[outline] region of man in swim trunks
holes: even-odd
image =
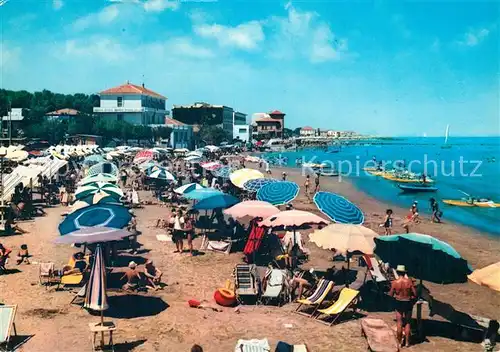
[[[405,346],[404,342],[406,339],[406,347],[410,346],[410,321],[411,319],[414,301],[417,296],[416,290],[412,280],[407,277],[406,273],[406,269],[404,265],[398,265],[396,271],[399,277],[395,280],[391,282],[391,288],[388,295],[395,298],[397,326],[397,335],[398,343],[401,343],[401,346]],[[405,335],[403,340],[403,326]]]

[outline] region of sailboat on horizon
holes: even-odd
[[[449,132],[450,125],[448,124],[447,123],[445,134],[445,141],[443,145],[442,144],[441,148],[446,149],[448,149],[452,147],[450,146],[452,145],[448,144]]]

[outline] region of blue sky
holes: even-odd
[[[130,81],[139,84],[144,80],[147,87],[169,97],[168,104],[186,104],[198,101],[228,105],[249,114],[277,109],[287,113],[286,127],[309,126],[384,135],[443,135],[446,125],[451,124],[451,135],[500,135],[499,36],[499,2],[404,1],[302,1],[298,2],[264,1],[210,1],[124,0],[106,1],[54,0],[0,0],[1,40],[1,87],[9,89],[48,90],[66,93],[82,92],[92,93]]]

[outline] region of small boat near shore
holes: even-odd
[[[439,189],[438,188],[433,186],[422,183],[420,184],[398,184],[398,187],[404,192],[410,192],[414,193],[419,192],[435,192]]]
[[[454,206],[467,207],[471,207],[492,208],[500,208],[500,203],[496,203],[491,200],[487,199],[469,199],[455,200],[445,199],[444,198],[443,203]]]

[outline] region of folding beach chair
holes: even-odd
[[[52,262],[44,262],[39,264],[39,281],[40,285],[44,285],[47,288],[51,283],[55,283],[59,281],[55,274],[55,264]]]
[[[319,309],[316,318],[317,321],[324,323],[328,325],[333,325],[347,308],[352,307],[355,311],[355,304],[357,300],[359,295],[359,291],[349,288],[344,288],[340,293],[339,298],[330,307],[323,309]],[[319,318],[324,315],[330,317],[335,316],[331,323],[327,323]]]
[[[265,276],[266,283],[266,287],[260,299],[261,303],[269,302],[276,299],[279,307],[288,298],[288,294],[285,282],[286,278],[286,273],[284,270],[276,269],[269,269]]]
[[[256,266],[257,265],[251,264],[237,264],[234,271],[235,283],[235,292],[237,299],[241,302],[249,298],[255,299],[255,302],[257,302],[257,298],[260,291],[260,281]]]
[[[322,303],[333,287],[334,282],[325,279],[321,279],[318,284],[316,289],[313,294],[309,297],[305,299],[298,299],[299,306],[296,308],[295,313],[296,313],[310,317],[312,317],[316,311]],[[310,313],[300,310],[303,305],[307,306],[308,309],[313,308],[313,311]]]
[[[15,336],[17,334],[16,329],[14,321],[17,308],[17,305],[7,305],[3,306],[0,306],[0,351],[13,351],[9,346],[9,341],[11,336],[12,328]],[[5,345],[5,348],[1,347]]]
[[[379,263],[375,257],[364,255],[363,259],[367,266],[367,269],[364,280],[366,281],[367,277],[369,276],[379,292],[383,292],[384,286],[388,286],[390,284],[390,280],[384,275],[380,269]]]
[[[81,304],[84,302],[86,294],[86,284],[82,286],[79,291],[75,293],[75,295],[71,301],[70,304]]]

